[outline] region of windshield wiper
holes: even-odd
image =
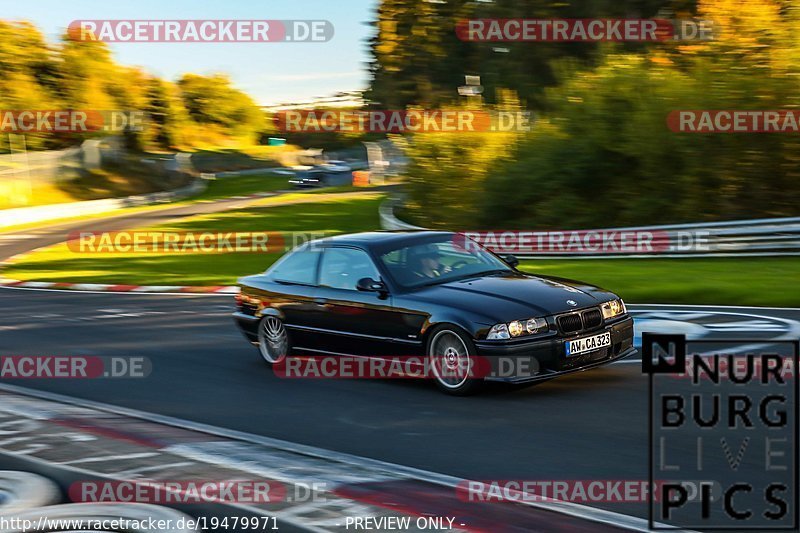
[[[474,277],[482,276],[486,276],[499,274],[503,274],[511,272],[511,270],[503,268],[497,268],[499,269],[495,269],[489,270],[475,274],[474,273]]]
[[[452,279],[435,278],[430,281],[414,285],[413,287],[415,288],[426,287],[440,284],[441,283],[453,281]]]
[[[432,286],[444,283],[448,283],[458,281],[463,281],[468,279],[508,273],[512,270],[499,268],[480,272],[465,274],[461,276],[443,277],[435,278],[431,280],[414,286],[415,288]]]
[[[490,270],[474,273],[458,277],[452,278],[448,281],[463,281],[469,279],[508,273],[510,271],[506,269],[494,269]]]
[[[461,276],[456,276],[452,277],[442,280],[436,280],[439,281],[448,282],[463,281],[475,278],[500,274],[504,274],[510,272],[509,270],[505,269],[493,269],[490,270],[474,273],[465,274]]]
[[[276,283],[283,285],[302,286],[313,286],[312,284],[295,281],[276,279],[272,280]]]

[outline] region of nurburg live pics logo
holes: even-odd
[[[798,531],[798,415],[797,406],[799,381],[793,369],[797,369],[800,340],[766,341],[746,339],[689,341],[688,345],[697,346],[699,353],[690,353],[685,336],[642,333],[643,372],[649,375],[649,483],[661,492],[649,500],[649,528],[655,530],[681,528],[709,530]],[[687,379],[669,379],[683,374]]]

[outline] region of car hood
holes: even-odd
[[[561,278],[537,276],[519,273],[504,275],[497,275],[453,281],[427,287],[417,292],[415,297],[444,305],[470,311],[476,314],[485,316],[493,323],[504,322],[538,316],[545,316],[593,306],[617,297],[613,293],[585,283]]]

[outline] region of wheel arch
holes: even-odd
[[[266,307],[261,310],[259,318],[259,323],[264,317],[271,316],[275,317],[281,320],[285,324],[286,320],[285,315],[280,309],[272,307]]]
[[[430,338],[431,332],[447,326],[456,326],[465,333],[470,340],[474,342],[479,331],[488,327],[463,314],[453,313],[443,313],[433,315],[425,322],[421,333],[421,337],[424,347],[427,348],[427,344]]]

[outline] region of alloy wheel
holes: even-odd
[[[288,336],[285,328],[280,319],[272,316],[268,316],[263,319],[259,328],[258,337],[259,351],[266,362],[270,364],[275,364],[281,362],[287,355],[289,344]]]

